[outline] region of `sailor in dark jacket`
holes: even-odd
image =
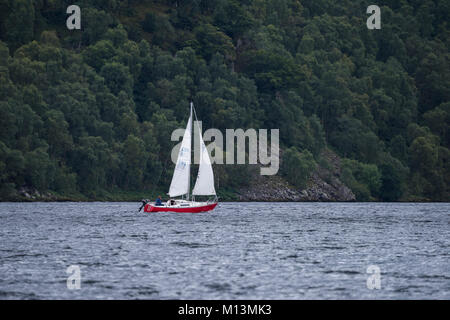
[[[155,206],[162,206],[162,203],[161,196],[158,196],[158,197],[155,202]]]

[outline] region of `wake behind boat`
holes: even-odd
[[[213,210],[217,206],[218,202],[214,185],[214,177],[211,163],[207,149],[203,140],[201,131],[199,126],[200,156],[199,169],[197,179],[194,187],[192,191],[192,200],[190,200],[190,180],[192,127],[193,114],[198,121],[192,102],[190,105],[190,115],[179,152],[169,191],[170,199],[166,202],[152,204],[144,200],[144,212],[176,212],[195,213],[209,211]],[[199,202],[195,201],[195,196],[214,196],[214,198],[204,202]],[[181,199],[172,199],[181,196]]]

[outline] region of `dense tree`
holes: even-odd
[[[365,164],[360,162],[356,160],[344,159],[342,166],[342,173],[343,181],[354,191],[356,195],[358,200],[362,200],[367,201],[378,197],[382,183],[381,178],[381,174],[377,166],[373,164]]]
[[[18,0],[16,1],[7,1],[10,10],[9,14],[4,22],[3,28],[4,28],[6,34],[5,37],[9,44],[10,43],[12,48],[15,49],[21,45],[26,43],[32,40],[34,36],[34,24],[35,12],[32,0]]]
[[[300,188],[305,188],[308,180],[312,172],[313,172],[317,165],[311,153],[307,150],[304,150],[301,154],[295,147],[291,147],[285,151],[284,155],[281,169],[287,180],[293,185]]]
[[[102,1],[82,0],[82,30],[69,31],[65,29],[66,9],[71,1],[0,0],[0,199],[13,199],[16,191],[24,186],[68,195],[78,193],[94,198],[106,191],[167,189],[173,168],[170,159],[172,130],[185,126],[189,101],[193,101],[205,128],[279,128],[283,158],[280,172],[293,186],[304,188],[320,160],[322,150],[327,147],[343,158],[341,180],[354,191],[358,200],[448,200],[450,184],[450,149],[449,6],[445,0],[409,1],[380,1],[383,14],[382,32],[366,29],[366,1],[284,0],[214,0],[180,1],[169,0],[135,1],[107,0]],[[219,188],[231,193],[248,182],[247,177],[256,169],[251,166],[215,166]]]

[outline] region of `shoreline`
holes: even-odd
[[[394,203],[418,203],[416,204],[425,203],[450,203],[450,201],[425,200],[419,201],[408,200],[394,201],[306,201],[308,200],[302,201],[276,200],[277,201],[257,200],[234,200],[230,199],[220,200],[219,196],[219,202],[225,203]],[[141,200],[128,199],[122,200],[115,200],[93,199],[78,200],[76,199],[53,199],[43,200],[16,199],[12,200],[0,200],[0,203],[62,203],[66,202],[79,203],[92,203],[96,202],[105,203],[110,202],[114,203],[133,202],[140,203]]]

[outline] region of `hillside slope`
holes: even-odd
[[[286,182],[291,188],[308,192],[302,199],[325,199],[307,188],[312,178],[326,190],[325,182],[339,190],[341,182],[352,191],[337,191],[336,199],[350,199],[352,193],[359,201],[448,201],[450,197],[450,72],[449,36],[450,6],[446,0],[404,1],[379,1],[382,19],[381,30],[368,30],[366,25],[368,1],[276,0],[216,0],[182,1],[80,0],[82,30],[68,30],[66,9],[73,1],[2,0],[0,4],[0,200],[14,199],[25,190],[34,190],[61,199],[120,199],[167,190],[174,169],[170,159],[172,130],[185,126],[189,100],[194,102],[205,129],[249,128],[280,129],[280,142],[285,155],[278,176],[266,179]],[[250,190],[250,166],[226,165],[215,167],[217,186],[223,197],[237,198],[243,190]],[[341,175],[333,182],[319,175],[320,169],[328,166],[324,150],[332,150],[341,160]]]

